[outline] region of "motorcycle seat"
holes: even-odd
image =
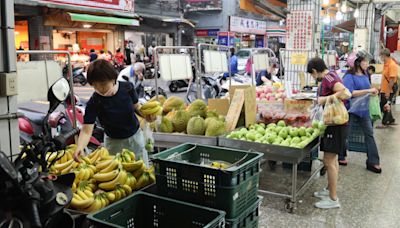
[[[44,113],[36,112],[28,110],[22,109],[18,109],[18,113],[19,112],[25,115],[26,119],[27,118],[34,123],[38,125],[42,125],[43,123],[43,119],[45,118],[46,114]]]

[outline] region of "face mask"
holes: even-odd
[[[102,96],[111,96],[115,95],[118,90],[118,83],[117,83],[113,86],[109,89],[109,90],[104,93],[102,93],[95,89],[95,92]]]

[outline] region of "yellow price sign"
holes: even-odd
[[[308,60],[307,53],[294,53],[292,54],[291,55],[291,64],[294,65],[306,65]]]

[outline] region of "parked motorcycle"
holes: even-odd
[[[48,152],[55,153],[62,153],[66,146],[66,141],[70,138],[79,133],[79,130],[73,129],[65,134],[54,137],[51,136],[50,127],[48,123],[48,119],[50,115],[67,96],[70,88],[67,80],[63,78],[53,84],[49,90],[48,95],[48,99],[50,102],[50,107],[43,120],[44,132],[40,135],[34,138],[32,142],[24,144],[21,152],[13,163],[8,158],[4,152],[0,152],[0,193],[3,197],[0,207],[0,228],[11,227],[22,228],[31,227],[35,228],[66,227],[74,227],[74,221],[69,213],[63,209],[69,204],[72,198],[72,193],[71,189],[75,176],[73,173],[57,176],[48,174],[49,167],[56,161],[52,161],[52,164],[48,164],[47,158]]]
[[[87,80],[84,74],[84,68],[82,67],[73,67],[72,72],[73,77],[73,81],[74,83],[78,83],[84,86],[87,84]],[[67,79],[69,79],[68,74],[68,65],[67,63],[63,69],[63,77]]]
[[[172,80],[174,81],[170,81],[168,86],[170,91],[171,92],[173,93],[178,91],[179,89],[184,88],[190,87],[189,86],[190,84],[190,80]],[[196,70],[193,63],[192,68],[193,80],[191,81],[195,82],[196,78]]]
[[[19,112],[25,116],[18,118],[19,127],[20,133],[20,144],[29,143],[33,141],[35,137],[39,136],[41,134],[45,131],[44,127],[46,127],[44,120],[46,118],[46,114],[32,111],[24,109],[18,109]],[[66,100],[62,102],[65,108],[65,112],[59,111],[50,113],[47,122],[51,130],[51,134],[53,137],[57,136],[61,134],[65,134],[73,129],[73,107],[70,100],[69,95]],[[99,124],[96,124],[94,129],[93,134],[89,141],[88,148],[91,150],[93,150],[100,146],[103,141],[104,135],[104,129],[99,126]],[[83,119],[85,108],[82,103],[76,95],[75,97],[75,108],[77,123],[77,127],[80,129],[83,123]],[[71,141],[66,142],[71,145],[72,141]]]

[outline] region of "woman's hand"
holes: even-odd
[[[78,147],[74,153],[73,155],[73,159],[77,162],[81,162],[82,161],[78,158],[84,154],[83,149],[82,149]]]
[[[157,119],[157,115],[144,115],[144,117],[147,123],[148,122],[150,123],[153,122]]]
[[[370,90],[369,88],[369,93],[374,94],[372,95],[376,95],[380,92],[375,88],[371,88]]]

